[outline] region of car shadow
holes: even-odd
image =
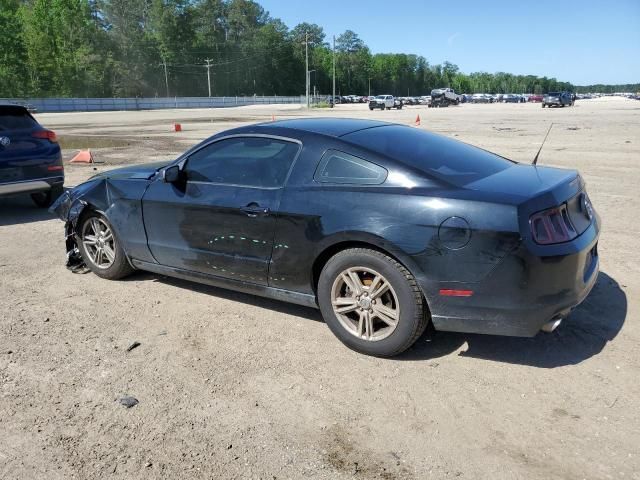
[[[455,352],[466,344],[468,348],[459,352],[458,356],[545,368],[553,368],[577,364],[601,352],[608,342],[612,341],[622,329],[627,313],[627,296],[616,281],[605,273],[600,272],[597,282],[587,299],[571,313],[567,319],[551,334],[540,333],[532,338],[506,337],[486,335],[428,331],[416,344],[413,348],[396,358],[400,360],[430,360]]]
[[[146,272],[139,271],[133,275],[120,281],[129,282],[137,282],[158,281],[179,288],[181,288],[211,296],[233,301],[266,309],[289,315],[297,316],[312,321],[324,322],[319,310],[312,308],[249,294],[180,279]]]
[[[49,220],[56,218],[54,214],[48,212],[48,209],[36,207],[28,195],[20,195],[20,196],[0,198],[0,226],[5,226],[31,223]]]
[[[608,342],[612,341],[622,329],[627,313],[627,296],[616,281],[605,273],[600,272],[597,282],[587,299],[571,313],[569,317],[552,334],[540,333],[532,338],[527,338],[445,332],[436,332],[430,327],[410,350],[392,359],[396,361],[419,361],[432,360],[449,355],[467,345],[466,350],[462,350],[457,354],[462,357],[525,365],[541,368],[552,368],[577,364],[601,352]],[[319,310],[239,292],[146,272],[139,272],[121,281],[130,282],[156,281],[208,295],[275,311],[281,313],[319,322],[324,322]]]

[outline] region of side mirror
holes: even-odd
[[[180,167],[179,165],[173,165],[163,170],[163,181],[166,183],[175,183],[179,181],[182,177]]]

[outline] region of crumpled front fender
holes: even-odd
[[[119,238],[127,256],[133,255],[146,261],[153,261],[147,245],[142,216],[141,200],[149,183],[147,179],[111,178],[103,176],[94,178],[67,191],[51,206],[50,211],[56,215],[65,222],[65,229],[67,257],[67,267],[73,271],[86,271],[76,240],[78,236],[79,220],[87,208],[98,212],[105,216]]]
[[[85,192],[90,189],[91,185],[89,185],[85,188],[86,183],[74,189],[65,191],[48,210],[65,222],[65,242],[67,262],[66,260],[66,267],[74,273],[86,273],[88,270],[81,255],[77,245],[76,236],[77,223],[83,211],[88,207],[88,203],[81,197]]]

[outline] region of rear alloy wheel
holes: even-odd
[[[381,252],[359,248],[342,251],[330,259],[323,269],[318,285],[318,300],[325,321],[336,336],[349,347],[357,351],[376,356],[389,357],[400,353],[409,348],[423,332],[428,322],[423,297],[414,277],[399,263]]]
[[[35,205],[40,208],[49,208],[62,194],[64,190],[62,186],[52,186],[48,191],[35,193],[31,194],[31,198]]]
[[[89,269],[95,274],[103,278],[115,280],[129,275],[133,270],[126,257],[124,251],[120,245],[111,226],[105,217],[95,212],[93,212],[83,218],[77,237],[77,241],[82,258]]]

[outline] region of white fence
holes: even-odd
[[[305,104],[305,96],[237,96],[235,97],[184,97],[162,98],[48,98],[0,99],[0,103],[14,103],[27,104],[36,108],[38,112],[104,111],[142,110],[188,108],[218,108],[264,104]]]

